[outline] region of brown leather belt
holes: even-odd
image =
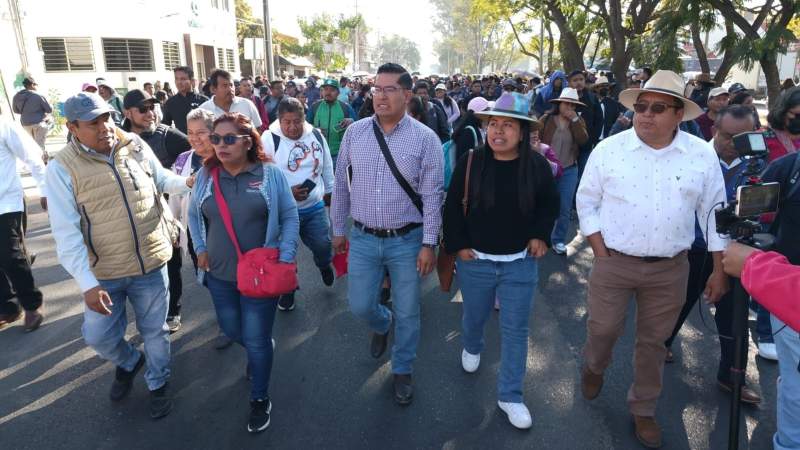
[[[422,226],[422,223],[411,223],[397,229],[380,229],[370,228],[357,221],[354,221],[355,227],[364,232],[380,238],[398,237],[407,234],[413,230]]]
[[[641,261],[645,263],[655,263],[670,260],[677,258],[681,256],[686,256],[686,251],[683,251],[676,255],[672,257],[668,257],[640,256],[634,256],[623,253],[613,249],[609,248],[608,250],[611,255],[623,256],[636,259]]]

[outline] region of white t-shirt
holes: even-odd
[[[240,113],[250,118],[251,121],[256,128],[261,127],[262,123],[257,109],[253,102],[247,99],[236,96],[233,97],[233,101],[228,111],[226,111],[219,107],[214,101],[215,97],[213,96],[209,100],[200,105],[199,108],[206,110],[212,113],[216,118],[228,112],[235,112]]]

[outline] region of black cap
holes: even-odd
[[[146,101],[158,101],[148,93],[142,90],[138,89],[134,89],[126,93],[123,100],[123,105],[124,109],[136,107],[140,104]]]
[[[729,94],[736,94],[740,92],[747,91],[749,90],[741,83],[736,83],[732,84],[728,89]]]
[[[29,86],[37,84],[33,77],[27,76],[29,77],[25,77],[22,82],[23,86]]]

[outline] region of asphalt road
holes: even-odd
[[[410,407],[396,407],[391,398],[389,359],[373,360],[368,353],[368,330],[349,313],[346,300],[346,279],[339,279],[331,289],[323,286],[308,250],[301,246],[299,261],[302,290],[297,294],[298,308],[291,313],[279,313],[275,327],[277,346],[271,385],[273,412],[270,428],[258,436],[245,431],[249,386],[244,377],[245,355],[241,347],[218,351],[210,344],[218,332],[209,295],[193,281],[189,259],[184,274],[183,329],[173,337],[172,391],[175,396],[174,411],[156,423],[148,418],[146,385],[140,374],[129,397],[117,405],[107,400],[114,369],[85,346],[80,333],[83,307],[77,286],[57,263],[46,215],[32,202],[27,246],[38,254],[33,275],[45,294],[46,321],[40,330],[25,335],[19,323],[0,332],[0,447],[4,449],[130,449],[153,448],[219,449],[260,448],[299,449],[497,449],[501,448],[552,449],[639,449],[624,397],[632,377],[633,320],[628,320],[599,399],[589,403],[580,396],[579,373],[586,321],[585,289],[592,256],[583,243],[575,240],[569,258],[548,255],[540,263],[540,284],[532,314],[525,396],[535,420],[529,431],[515,430],[496,407],[495,388],[499,357],[498,321],[493,320],[487,328],[487,347],[477,374],[465,374],[460,366],[460,304],[457,296],[442,294],[433,275],[424,282],[421,342],[414,374],[415,400]],[[675,346],[676,362],[665,369],[664,388],[657,415],[664,431],[665,449],[721,449],[727,447],[729,397],[716,388],[715,377],[719,352],[712,318],[705,309],[707,329],[696,312],[691,315]],[[745,409],[741,448],[770,449],[775,426],[777,364],[754,358],[755,346],[751,346],[747,380],[765,397],[761,407]],[[134,324],[127,333],[138,341]]]

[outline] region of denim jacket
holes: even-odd
[[[287,181],[278,167],[271,163],[263,163],[263,182],[260,188],[269,212],[264,247],[278,248],[281,262],[290,263],[295,261],[299,231],[299,218],[296,204]],[[197,254],[207,251],[206,242],[207,233],[205,221],[202,216],[201,206],[205,200],[211,196],[213,183],[207,168],[203,167],[197,174],[195,184],[193,188],[189,210],[189,228],[194,248]]]

